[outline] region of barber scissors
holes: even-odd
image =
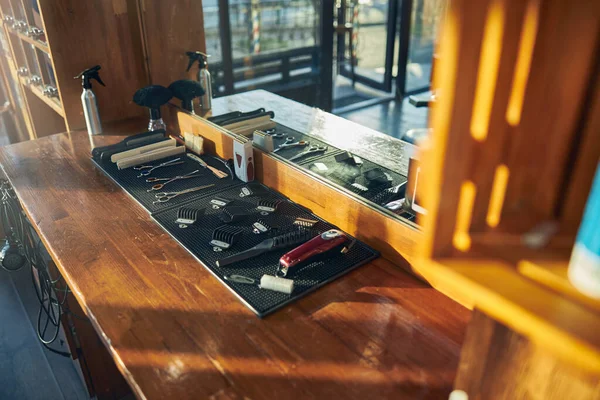
[[[177,158],[172,160],[171,160],[160,164],[155,166],[149,165],[145,165],[134,167],[132,168],[135,170],[142,171],[138,177],[138,178],[150,175],[154,170],[163,167],[171,166],[185,163],[180,159],[182,158]]]
[[[288,159],[290,161],[292,161],[303,157],[311,154],[316,153],[324,152],[328,150],[328,147],[326,146],[312,145],[314,146],[311,146],[306,150]]]
[[[284,149],[288,148],[301,146],[305,146],[309,145],[309,142],[303,140],[295,142],[293,141],[294,139],[287,138],[285,143],[282,144],[277,147],[273,152],[277,152]]]
[[[148,192],[162,189],[166,185],[176,180],[192,178],[202,176],[198,174],[199,170],[194,171],[184,175],[181,175],[170,178],[159,178],[153,177],[146,179],[146,182],[151,182],[166,181],[163,183],[159,183],[152,186],[152,188],[147,190]]]
[[[176,192],[162,192],[155,194],[156,199],[152,204],[161,203],[165,203],[178,196],[184,194],[193,192],[214,186],[214,184],[205,185]]]

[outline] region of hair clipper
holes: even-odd
[[[350,236],[339,230],[331,229],[315,237],[309,241],[299,246],[285,254],[280,258],[278,272],[278,276],[286,276],[292,272],[297,271],[299,266],[314,261],[316,257],[320,256],[340,248],[342,253],[346,253],[351,248],[355,241]]]

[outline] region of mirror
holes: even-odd
[[[431,84],[436,36],[445,12],[447,0],[373,0],[369,1],[339,0],[335,3],[322,1],[301,0],[294,2],[203,2],[207,54],[213,55],[208,61],[214,97],[210,114],[197,113],[206,117],[217,116],[234,111],[249,112],[261,108],[274,113],[273,123],[251,127],[249,134],[257,127],[272,137],[276,151],[273,156],[290,163],[389,216],[401,218],[412,224],[419,213],[425,212],[417,200],[419,164],[417,159],[411,159],[417,152],[416,143],[428,135],[429,106],[434,99]],[[238,134],[240,125],[226,129]]]

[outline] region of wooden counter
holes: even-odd
[[[469,311],[383,259],[379,259],[354,271],[263,320],[257,318],[190,255],[156,224],[142,208],[93,165],[89,157],[91,145],[106,145],[120,140],[116,135],[91,139],[83,132],[55,135],[37,140],[0,148],[0,163],[29,217],[74,294],[137,396],[150,399],[249,398],[255,399],[294,398],[342,398],[445,399],[451,390],[466,326],[471,315]]]

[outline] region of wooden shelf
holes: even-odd
[[[50,57],[52,57],[50,55],[49,48],[46,43],[40,41],[32,38],[20,32],[16,32],[18,37],[22,40],[31,44],[32,44],[39,49],[44,52]]]
[[[518,265],[518,271],[524,276],[552,290],[558,294],[565,296],[579,304],[589,308],[594,311],[600,312],[600,300],[589,297],[579,291],[576,287],[572,285],[568,278],[568,272],[569,260],[523,260]]]
[[[16,30],[9,26],[4,24],[3,20],[0,26],[6,26],[7,30],[9,31],[18,37],[22,40],[33,45],[42,51],[46,53],[50,58],[50,53],[49,48],[47,44],[38,40],[32,38],[28,36],[17,30]]]
[[[42,91],[39,87],[28,84],[25,80],[25,78],[20,78],[20,82],[22,86],[27,88],[41,100],[51,108],[59,115],[63,118],[65,117],[64,111],[59,100],[45,96]]]
[[[420,273],[438,290],[474,308],[478,309],[517,332],[527,337],[531,342],[543,347],[563,360],[593,373],[600,373],[600,319],[597,311],[584,306],[568,297],[557,294],[555,290],[538,284],[539,278],[534,281],[522,273],[523,268],[518,269],[509,263],[491,259],[475,259],[469,260],[441,259],[439,260],[424,260],[414,263],[413,267]],[[539,274],[540,267],[535,269],[540,276],[545,274]],[[568,262],[563,259],[560,263]],[[533,269],[528,265],[527,270]]]

